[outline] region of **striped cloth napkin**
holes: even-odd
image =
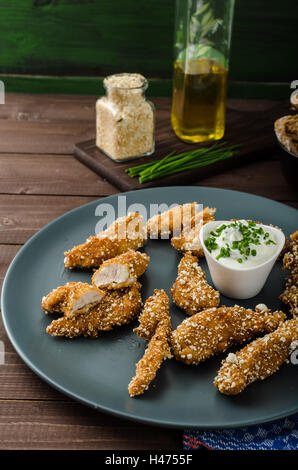
[[[184,431],[183,444],[183,449],[188,450],[199,449],[203,447],[213,450],[298,450],[298,413],[286,418],[256,426],[251,426],[242,428],[221,430],[192,431],[188,430]]]

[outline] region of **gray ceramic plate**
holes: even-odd
[[[284,364],[279,372],[263,382],[252,384],[240,396],[228,397],[220,395],[212,383],[223,356],[217,356],[196,367],[186,366],[173,360],[164,363],[151,387],[144,395],[137,398],[129,398],[126,388],[135,371],[135,364],[143,354],[145,343],[132,333],[133,324],[101,335],[97,340],[53,338],[44,332],[51,318],[42,312],[40,306],[41,298],[52,289],[69,281],[89,281],[91,274],[65,270],[63,263],[63,252],[74,245],[82,242],[94,231],[96,222],[95,209],[100,203],[110,203],[117,209],[118,196],[111,196],[78,208],[55,220],[30,239],[16,256],[7,273],[2,290],[2,314],[7,333],[16,350],[31,369],[47,382],[62,392],[94,408],[126,418],[156,425],[184,428],[222,428],[249,425],[277,419],[298,411],[298,366]],[[211,207],[217,207],[216,217],[220,219],[243,218],[258,220],[280,226],[288,236],[297,229],[297,213],[294,209],[271,200],[244,193],[201,187],[171,187],[136,191],[127,193],[127,204],[142,203],[147,207],[152,203],[183,203],[195,200]],[[163,288],[168,292],[175,279],[180,256],[167,241],[149,241],[144,249],[151,257],[149,268],[141,280],[143,287],[143,300],[152,294],[154,288]],[[285,276],[279,261],[275,266],[262,292],[256,297],[247,301],[238,301],[242,306],[252,307],[261,302],[275,309],[283,307],[278,299]],[[174,327],[185,318],[184,313],[172,305],[171,310]],[[221,297],[222,304],[233,305],[233,300]],[[209,276],[205,261],[201,261],[202,266]]]

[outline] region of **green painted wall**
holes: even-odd
[[[151,94],[169,95],[171,88],[173,25],[175,0],[0,0],[0,69],[7,91],[65,92],[72,93],[96,93],[99,89],[97,78],[113,72],[126,71],[138,71],[151,79]],[[232,43],[229,94],[233,96],[260,96],[277,98],[289,96],[290,82],[297,78],[297,46],[298,0],[236,0],[236,7]]]

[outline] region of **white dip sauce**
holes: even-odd
[[[205,245],[212,256],[225,266],[240,269],[244,269],[257,266],[265,262],[272,257],[278,248],[277,240],[275,233],[265,226],[244,220],[232,222],[226,222],[220,225],[214,230],[209,233],[208,237],[204,241]]]

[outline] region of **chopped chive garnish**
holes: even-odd
[[[270,239],[270,233],[264,231],[264,229],[257,224],[252,222],[244,223],[239,220],[228,225],[227,224],[223,224],[210,233],[210,236],[205,241],[205,245],[210,253],[215,250],[218,250],[216,259],[219,259],[223,257],[227,258],[231,256],[231,250],[237,251],[243,256],[236,259],[240,264],[245,260],[249,259],[250,256],[257,257],[257,250],[251,248],[251,245],[260,246],[262,243],[266,245],[276,244],[275,240]],[[229,231],[224,231],[231,228],[237,229],[242,236],[242,239],[233,241],[228,244],[226,233],[229,237]],[[221,247],[218,242],[225,245]],[[232,253],[232,257],[234,257],[236,253]]]

